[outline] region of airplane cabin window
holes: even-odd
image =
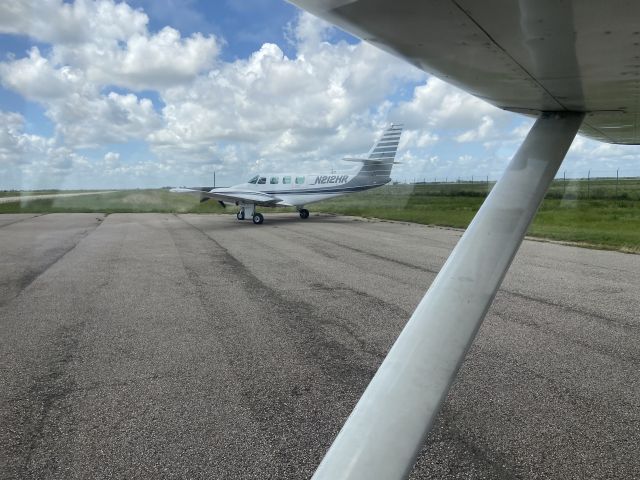
[[[297,184],[304,184],[305,180],[305,177],[303,176],[299,176],[301,177],[296,177],[295,182]]]
[[[282,183],[285,184],[291,184],[291,177],[289,176],[284,176],[282,180]]]
[[[248,183],[252,184],[256,184],[256,183],[258,180],[259,176],[257,175],[255,176],[248,181]]]
[[[279,182],[279,177],[271,177],[270,180],[270,184],[278,184]]]
[[[266,182],[266,177],[260,177],[257,183],[260,184],[265,184]]]

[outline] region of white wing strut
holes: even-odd
[[[357,479],[400,479],[408,476],[429,430],[505,274],[542,200],[581,124],[584,114],[565,112],[542,114],[462,237],[390,351],[313,476],[315,480]]]

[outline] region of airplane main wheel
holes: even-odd
[[[253,215],[253,223],[256,224],[262,224],[264,220],[263,214],[257,213]]]
[[[300,218],[305,219],[309,217],[309,211],[306,209],[301,209],[299,212]]]
[[[237,219],[240,220],[244,220],[245,218],[244,211],[240,211],[238,212],[237,213]]]

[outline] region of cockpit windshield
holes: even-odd
[[[259,178],[259,175],[257,175],[253,177],[247,182],[251,184],[256,184]]]

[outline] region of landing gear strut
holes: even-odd
[[[237,220],[243,220],[246,218],[251,218],[254,224],[262,224],[264,220],[264,216],[256,211],[256,205],[252,203],[237,203],[240,208],[237,214]]]
[[[500,179],[496,184],[417,307],[348,419],[314,475],[317,480],[344,477],[343,472],[348,470],[350,478],[372,478],[384,471],[385,478],[403,478],[411,467],[436,417],[463,360],[543,198],[582,122],[585,113],[565,112],[541,114]]]
[[[300,218],[303,219],[307,219],[309,216],[309,211],[306,209],[300,209],[299,212]]]

